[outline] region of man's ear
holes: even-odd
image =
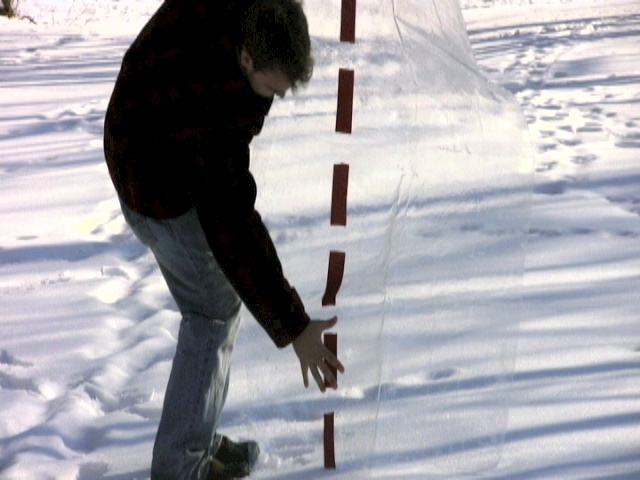
[[[253,64],[253,60],[251,56],[243,45],[240,52],[240,63],[241,67],[245,74],[249,74],[253,72],[254,68]]]

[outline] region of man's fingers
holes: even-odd
[[[308,388],[309,384],[309,370],[311,373],[320,390],[324,392],[326,389],[327,384],[333,388],[337,388],[337,379],[329,365],[335,362],[335,366],[339,371],[344,371],[342,364],[333,357],[333,362],[328,357],[316,363],[312,363],[311,365],[301,364],[303,380],[305,388]]]
[[[318,370],[318,368],[312,368],[311,371],[314,378],[321,392],[324,392],[326,388],[324,382],[324,381],[320,374]]]
[[[337,388],[337,380],[331,369],[327,368],[326,365],[325,365],[322,371],[325,379],[325,383],[328,383],[333,389]]]
[[[322,335],[323,331],[333,328],[338,322],[337,316],[327,320],[315,320],[311,322],[293,344],[295,352],[300,361],[305,388],[309,387],[309,369],[320,390],[324,392],[327,386],[337,389],[337,372],[344,373],[345,369],[341,362],[337,358],[337,356],[324,345],[322,341]]]
[[[334,354],[330,350],[326,349],[325,348],[324,357],[324,361],[342,373],[344,373],[344,367],[342,364]]]
[[[324,322],[325,326],[324,324],[323,330],[326,330],[332,328],[336,325],[338,320],[336,315],[330,319],[325,321]]]
[[[305,388],[308,388],[309,384],[308,375],[308,366],[304,364],[301,363],[301,366],[303,381]]]

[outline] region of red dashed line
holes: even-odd
[[[340,69],[339,71],[337,105],[336,126],[336,132],[351,134],[352,130],[353,103],[354,89],[354,70]]]
[[[355,43],[355,34],[356,12],[356,0],[342,0],[341,27],[340,39],[342,42]]]
[[[330,224],[333,226],[346,226],[347,220],[347,198],[348,188],[349,166],[348,164],[335,164],[333,172],[333,182],[332,199]]]
[[[324,344],[327,349],[337,356],[337,333],[326,333],[324,336]],[[337,369],[331,365],[327,365],[333,374],[337,380]],[[325,380],[325,386],[328,387],[331,385]]]
[[[324,414],[324,463],[325,469],[336,469],[334,441],[334,420],[335,416],[334,412]]]
[[[336,120],[335,132],[351,134],[353,126],[353,107],[355,74],[353,70],[339,69]],[[349,165],[345,164],[336,164],[334,168],[331,213],[331,226],[346,226],[347,214],[347,200]],[[330,251],[326,290],[322,300],[322,306],[336,305],[336,296],[343,279],[346,255],[344,252]],[[340,42],[355,43],[356,0],[342,0]],[[324,461],[325,469],[336,469],[334,434],[334,426],[335,412],[331,412],[324,415]],[[337,357],[337,333],[328,333],[324,335],[325,346]],[[333,374],[337,377],[337,371],[331,367]]]

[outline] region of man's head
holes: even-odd
[[[245,13],[241,27],[242,43],[239,61],[253,88],[259,94],[267,97],[275,95],[283,96],[289,88],[295,89],[298,85],[306,83],[310,80],[313,69],[313,62],[307,21],[300,2],[296,0],[255,0]]]

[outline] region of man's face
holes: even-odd
[[[265,70],[263,71],[255,71],[251,74],[248,75],[249,82],[256,93],[264,97],[270,98],[276,95],[282,98],[286,95],[287,90],[291,88],[291,84],[287,77],[281,72],[277,70]]]
[[[259,95],[267,98],[271,98],[276,95],[282,98],[286,95],[287,90],[291,89],[291,83],[286,75],[279,70],[266,70],[256,71],[253,66],[253,60],[246,50],[243,48],[240,54],[240,65],[254,91]]]

